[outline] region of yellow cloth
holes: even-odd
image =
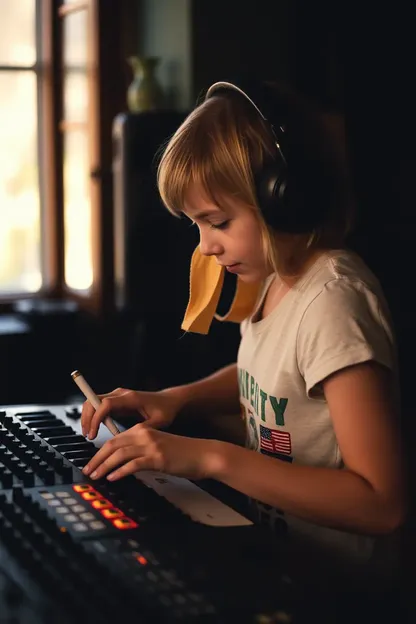
[[[191,260],[190,277],[190,297],[181,328],[194,333],[207,334],[214,317],[222,321],[240,322],[249,316],[253,309],[259,293],[260,285],[256,284],[245,283],[238,278],[236,290],[232,304],[228,312],[223,316],[219,316],[216,312],[223,285],[225,269],[216,263],[214,256],[202,256],[199,246],[195,249]]]

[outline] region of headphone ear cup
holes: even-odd
[[[284,230],[287,212],[287,185],[286,168],[282,165],[280,167],[278,163],[274,163],[262,169],[256,181],[256,185],[257,199],[264,219],[268,225],[276,229]]]
[[[280,232],[294,234],[301,234],[313,231],[316,217],[319,211],[320,205],[313,207],[305,203],[305,198],[298,185],[288,174],[286,166],[282,163],[272,163],[260,171],[256,180],[256,188],[258,204],[264,219],[267,225]]]

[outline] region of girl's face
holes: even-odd
[[[185,204],[184,214],[193,221],[199,229],[200,237],[200,249],[202,254],[208,256],[215,256],[217,263],[231,272],[237,274],[245,282],[255,282],[263,280],[271,271],[264,257],[260,225],[253,209],[238,200],[229,197],[223,206],[216,205],[195,187],[188,194]]]

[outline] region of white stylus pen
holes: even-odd
[[[70,374],[72,378],[86,398],[92,405],[96,410],[100,406],[101,402],[100,400],[83,376],[77,369]],[[109,416],[106,416],[103,421],[105,425],[114,436],[120,433],[119,429],[117,427],[113,421]]]

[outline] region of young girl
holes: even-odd
[[[311,106],[305,107],[293,95],[271,83],[247,87],[218,82],[171,138],[160,161],[158,180],[162,199],[171,213],[188,217],[199,228],[198,271],[191,279],[191,289],[209,290],[213,284],[200,282],[214,271],[229,271],[238,275],[238,283],[249,289],[260,286],[256,304],[241,325],[241,342],[237,362],[200,381],[154,393],[119,389],[102,396],[102,405],[96,412],[87,401],[82,409],[82,431],[93,439],[103,418],[112,410],[135,409],[147,419],[107,442],[83,470],[93,478],[119,479],[144,468],[195,479],[212,478],[230,486],[254,500],[259,519],[277,527],[287,527],[290,536],[352,562],[383,561],[393,534],[403,521],[405,509],[402,463],[398,425],[398,387],[395,343],[388,311],[379,283],[360,258],[343,246],[352,221],[349,187],[323,118]],[[241,405],[247,428],[246,448],[223,441],[188,438],[158,430],[170,424],[182,409],[236,412]]]

